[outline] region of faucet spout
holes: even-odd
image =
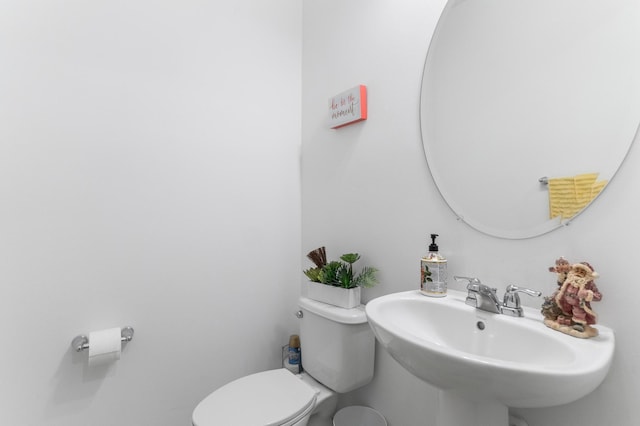
[[[478,309],[494,313],[500,313],[500,307],[501,305],[497,295],[497,288],[492,288],[484,284],[477,278],[454,276],[457,281],[468,281],[467,287],[468,293],[465,303]]]
[[[481,283],[480,287],[480,291],[477,293],[480,295],[479,302],[477,308],[483,310],[490,312],[496,313],[500,313],[500,302],[497,295],[497,290]]]

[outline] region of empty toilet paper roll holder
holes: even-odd
[[[76,352],[80,352],[84,350],[89,348],[90,344],[89,338],[85,335],[80,335],[75,337],[72,341],[71,346]],[[121,329],[121,342],[128,342],[133,339],[134,331],[135,330],[131,327],[128,326]]]

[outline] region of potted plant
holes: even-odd
[[[353,266],[360,258],[359,253],[349,253],[341,255],[339,261],[327,261],[325,246],[321,247],[310,252],[307,257],[314,263],[315,267],[303,271],[310,281],[307,294],[309,298],[345,308],[352,308],[360,304],[361,287],[372,287],[377,284],[377,269],[366,265],[358,272],[354,272]]]

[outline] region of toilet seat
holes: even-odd
[[[194,426],[216,426],[223,425],[246,426],[289,426],[294,424],[312,411],[315,405],[317,395],[315,391],[298,377],[286,369],[270,370],[246,376],[226,384],[212,393],[199,403],[193,413],[192,422]]]

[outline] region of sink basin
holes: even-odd
[[[442,390],[449,391],[472,401],[490,401],[509,407],[547,407],[572,402],[592,392],[604,379],[609,369],[614,350],[614,335],[611,329],[596,324],[600,335],[591,339],[578,339],[550,329],[543,324],[541,313],[534,309],[525,308],[525,318],[520,318],[481,311],[465,304],[466,293],[451,290],[445,298],[425,297],[416,290],[386,295],[370,301],[365,307],[368,319],[377,339],[393,358],[414,375]]]

